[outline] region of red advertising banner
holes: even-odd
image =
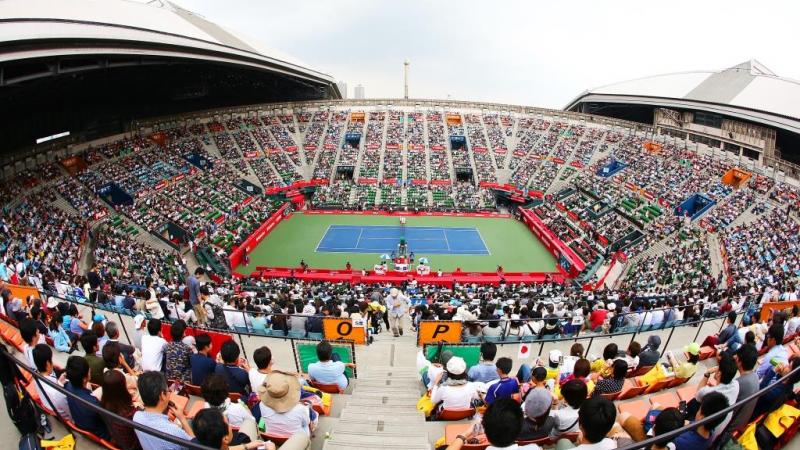
[[[230,266],[232,271],[240,264],[242,259],[246,253],[250,253],[283,219],[285,212],[289,207],[289,203],[286,203],[272,215],[250,236],[238,247],[232,251],[229,257]]]

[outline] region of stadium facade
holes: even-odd
[[[565,110],[605,116],[652,124],[656,132],[715,148],[727,153],[747,165],[762,165],[782,170],[796,178],[800,170],[800,82],[778,76],[758,61],[750,60],[723,70],[682,72],[651,76],[607,85],[585,91],[566,105]]]
[[[4,136],[2,152],[7,165],[11,153],[27,150],[41,138],[69,132],[70,136],[59,139],[57,143],[86,141],[127,131],[133,119],[251,103],[297,100],[337,99],[342,97],[333,78],[240,34],[226,29],[167,1],[140,2],[130,1],[48,0],[9,0],[0,3],[0,101],[4,106],[0,115]]]

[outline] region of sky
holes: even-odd
[[[800,58],[795,57],[800,39],[800,1],[609,1],[550,1],[324,0],[172,0],[177,4],[215,23],[250,36],[348,84],[350,98],[357,83],[363,85],[368,98],[398,98],[403,96],[403,60],[410,60],[409,97],[482,101],[557,108],[562,108],[586,89],[626,80],[663,73],[726,68],[754,58],[776,73],[787,78],[800,79]]]

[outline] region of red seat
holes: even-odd
[[[709,358],[717,354],[716,348],[711,346],[705,346],[700,348],[699,357],[701,361]]]
[[[633,402],[622,403],[618,405],[618,410],[621,414],[627,412],[633,417],[640,419],[644,419],[647,413],[650,409],[650,404],[643,400],[631,401]]]
[[[680,399],[687,402],[694,398],[697,392],[698,388],[698,384],[688,385],[683,387],[676,390],[676,393]]]
[[[202,396],[201,387],[187,383],[185,384],[184,385],[184,392],[188,395],[198,396]]]
[[[260,435],[264,441],[271,441],[277,445],[278,447],[287,441],[291,436],[278,435],[266,433],[264,432],[260,432]]]
[[[343,393],[343,391],[338,384],[334,383],[330,384],[320,383],[309,379],[309,385],[322,391],[326,393],[335,394],[339,394]]]
[[[660,394],[654,395],[649,398],[651,405],[660,405],[663,409],[673,407],[677,408],[679,405],[680,399],[675,392],[666,392]]]
[[[651,370],[651,369],[655,366],[652,365],[648,366],[643,366],[637,367],[631,376],[632,377],[640,376],[645,374]]]
[[[659,391],[668,387],[674,378],[672,377],[667,377],[652,384],[648,386],[645,391],[645,394],[650,394]]]
[[[623,391],[619,391],[610,393],[605,393],[599,394],[605,399],[613,401],[617,399],[617,398],[621,393]]]
[[[629,399],[642,394],[646,390],[647,386],[639,386],[635,385],[631,379],[626,379],[623,385],[623,389],[618,395],[616,399],[619,400],[624,400]]]
[[[466,419],[473,417],[476,411],[475,408],[460,408],[458,409],[442,409],[436,416],[437,420],[446,421],[455,421],[459,420]]]
[[[673,378],[673,379],[666,388],[671,388],[679,386],[685,383],[690,379],[688,378]]]

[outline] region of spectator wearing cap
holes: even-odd
[[[537,388],[530,391],[526,397],[523,406],[525,414],[525,419],[523,420],[522,429],[517,439],[522,440],[532,440],[546,437],[551,434],[556,420],[550,416],[550,411],[553,401],[553,396],[547,389]]]
[[[500,378],[488,384],[484,401],[489,405],[498,398],[511,397],[515,394],[519,393],[519,384],[516,378],[509,377],[513,363],[511,359],[506,357],[502,357],[497,360],[496,367],[496,372]]]
[[[133,320],[134,324],[134,332],[133,341],[135,349],[141,350],[142,337],[148,333],[145,329],[146,323],[146,319],[144,315],[136,315]]]
[[[449,350],[443,350],[439,356],[434,358],[429,366],[427,371],[422,373],[422,380],[427,389],[431,390],[433,386],[433,382],[437,377],[445,372],[445,368],[450,359],[453,357],[453,353]]]
[[[497,350],[496,344],[490,342],[486,342],[481,344],[480,350],[481,360],[478,365],[473,366],[469,369],[468,376],[469,381],[475,382],[488,383],[500,378],[494,360],[496,356]]]
[[[431,400],[434,405],[442,403],[441,407],[444,409],[464,409],[472,406],[472,401],[479,399],[478,391],[476,385],[467,380],[466,363],[463,358],[454,355],[448,362],[446,366],[447,379],[441,382],[444,373],[440,374],[434,379],[433,386],[431,393]]]
[[[316,424],[312,421],[310,407],[300,402],[301,390],[297,377],[278,371],[273,371],[267,379],[266,384],[260,386],[257,392],[260,402],[253,407],[253,414],[256,420],[264,419],[268,426],[268,430],[271,434],[282,435],[292,435],[298,433],[309,436]]]
[[[653,366],[660,360],[660,354],[658,350],[661,344],[660,336],[652,335],[648,337],[647,343],[642,351],[639,355],[639,367],[648,367]]]
[[[395,337],[402,336],[405,319],[408,313],[408,300],[406,296],[396,288],[391,288],[389,295],[385,298],[385,302],[389,309],[388,314],[389,325]]]
[[[698,344],[693,342],[687,345],[684,349],[684,351],[687,355],[688,359],[681,364],[670,351],[667,355],[668,362],[672,369],[676,378],[685,378],[687,379],[692,377],[696,371],[699,360],[700,348]]]
[[[545,379],[550,380],[557,379],[560,372],[560,364],[562,359],[562,355],[561,351],[555,349],[550,351],[548,358],[548,363],[546,367],[541,367],[546,371]],[[526,383],[532,380],[532,374],[535,369],[532,365],[521,364],[516,376],[520,382]],[[541,360],[537,363],[541,366]]]

